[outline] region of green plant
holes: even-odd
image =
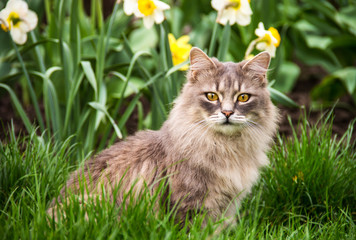
[[[165,191],[164,187],[151,197],[146,191],[134,201],[127,201],[125,205],[118,206],[104,196],[99,201],[95,198],[87,200],[87,204],[84,209],[77,196],[71,195],[70,200],[59,212],[59,219],[56,224],[45,212],[53,198],[58,195],[69,173],[86,157],[82,155],[77,161],[73,161],[80,150],[70,144],[69,139],[63,143],[46,142],[34,134],[30,136],[17,138],[12,127],[5,142],[0,142],[0,239],[76,239],[80,238],[97,239],[139,239],[143,238],[158,239],[207,239],[216,229],[220,229],[212,239],[300,239],[304,238],[327,239],[354,239],[356,231],[354,220],[355,185],[355,171],[356,159],[355,150],[350,140],[354,125],[351,126],[342,138],[338,139],[330,134],[331,117],[321,120],[319,126],[310,126],[306,120],[302,118],[299,130],[302,136],[286,140],[278,138],[279,143],[270,151],[271,165],[262,172],[261,180],[237,210],[238,217],[236,226],[223,230],[223,219],[216,222],[208,222],[207,227],[201,228],[205,212],[197,212],[184,228],[174,222],[175,209],[157,208],[157,197]],[[303,176],[298,172],[303,172]]]
[[[274,151],[270,154],[271,166],[264,171],[262,182],[263,192],[262,197],[268,218],[274,221],[287,221],[290,217],[288,213],[304,216],[308,216],[311,220],[316,219],[327,222],[332,221],[343,214],[341,209],[346,209],[351,212],[355,212],[355,203],[356,188],[351,179],[356,179],[356,159],[355,144],[352,140],[352,134],[354,130],[355,120],[351,123],[346,133],[342,136],[335,136],[332,132],[332,123],[333,119],[332,112],[324,115],[315,126],[310,126],[305,116],[300,122],[297,128],[293,128],[293,137],[289,139],[279,136]]]
[[[0,53],[0,57],[3,63],[0,68],[0,89],[8,92],[29,134],[32,128],[32,122],[26,115],[23,105],[34,105],[36,116],[36,124],[46,140],[53,137],[59,142],[73,135],[72,142],[76,142],[87,153],[95,149],[99,151],[119,138],[127,136],[125,126],[133,112],[137,112],[138,129],[147,128],[158,129],[166,119],[172,103],[185,80],[184,73],[178,71],[186,62],[173,66],[168,34],[172,32],[177,36],[182,35],[185,22],[184,13],[178,6],[172,5],[166,21],[150,29],[141,28],[142,23],[124,13],[122,4],[114,4],[112,12],[106,19],[103,15],[103,5],[101,1],[92,1],[90,5],[91,13],[89,17],[84,9],[83,1],[77,0],[67,1],[59,0],[53,1],[29,1],[30,7],[38,11],[39,19],[43,16],[46,21],[29,34],[29,41],[23,46],[13,45],[8,33],[1,32],[0,37],[5,43]],[[209,15],[203,16],[201,27],[196,24],[190,32],[191,42],[202,48],[209,46],[209,55],[215,55],[221,59],[238,61],[242,59],[249,41],[253,39],[254,26],[249,27],[248,31],[241,27],[227,25],[223,27],[214,22],[218,14],[213,10]],[[270,84],[271,97],[277,102],[292,106],[297,105]],[[237,47],[242,51],[236,54],[235,47],[230,39],[239,41],[240,36],[244,43]],[[21,100],[12,88],[18,81],[21,86]],[[143,104],[146,98],[150,103],[150,112],[145,116]],[[44,11],[39,8],[42,2],[45,6]],[[201,31],[207,31],[211,38],[206,38],[206,33]],[[213,30],[209,29],[211,24],[215,24]],[[43,104],[43,111],[39,109]],[[220,32],[224,33],[218,38]]]
[[[356,23],[355,1],[324,1],[320,0],[314,1],[309,0],[297,1],[285,1],[277,5],[278,16],[282,16],[280,20],[285,32],[286,47],[284,50],[284,54],[290,57],[294,57],[304,64],[311,66],[321,66],[327,75],[321,74],[320,79],[322,79],[321,83],[314,88],[311,95],[313,100],[313,105],[319,102],[328,107],[333,106],[336,100],[345,95],[349,95],[353,100],[353,106],[348,106],[350,109],[355,108],[356,100],[356,69],[354,65],[356,59],[354,52],[356,48],[355,38],[356,34],[355,22]],[[284,92],[291,89],[294,83],[278,77],[275,87]],[[296,67],[291,65],[284,70],[280,69],[283,76],[297,71]]]

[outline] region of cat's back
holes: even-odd
[[[164,161],[166,158],[166,152],[163,145],[162,134],[160,131],[141,131],[123,141],[119,142],[106,149],[100,153],[84,163],[84,166],[73,173],[67,184],[66,188],[75,189],[79,190],[79,180],[83,177],[90,180],[93,187],[97,186],[99,183],[110,186],[117,184],[123,181],[124,185],[128,187],[138,179],[142,179],[149,185],[154,181],[157,176],[157,172],[161,171],[164,166]]]

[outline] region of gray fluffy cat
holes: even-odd
[[[266,154],[276,130],[278,117],[277,108],[271,103],[267,83],[266,74],[270,60],[270,55],[266,52],[261,53],[250,60],[237,63],[228,62],[223,63],[214,58],[209,58],[204,52],[197,48],[193,48],[190,53],[191,66],[187,78],[188,80],[176,101],[168,119],[159,131],[142,131],[122,142],[117,143],[86,162],[84,168],[75,172],[62,190],[62,197],[69,191],[79,193],[79,179],[85,177],[89,182],[85,197],[100,195],[103,188],[110,196],[112,187],[116,185],[123,179],[121,190],[117,197],[117,204],[121,203],[124,191],[128,192],[134,182],[137,195],[146,186],[152,186],[152,192],[158,180],[166,175],[171,192],[171,204],[179,203],[178,218],[183,220],[189,212],[203,208],[213,220],[218,218],[226,212],[225,217],[233,217],[236,212],[236,204],[249,192],[259,176],[259,168],[269,163]]]

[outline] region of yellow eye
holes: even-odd
[[[248,101],[250,97],[249,94],[241,94],[239,95],[237,100],[240,102],[244,102]]]
[[[206,93],[206,96],[209,101],[217,101],[219,99],[217,94],[209,92],[210,93]]]

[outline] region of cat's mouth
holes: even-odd
[[[226,121],[221,124],[223,125],[234,125],[228,120],[230,119],[226,119]]]

